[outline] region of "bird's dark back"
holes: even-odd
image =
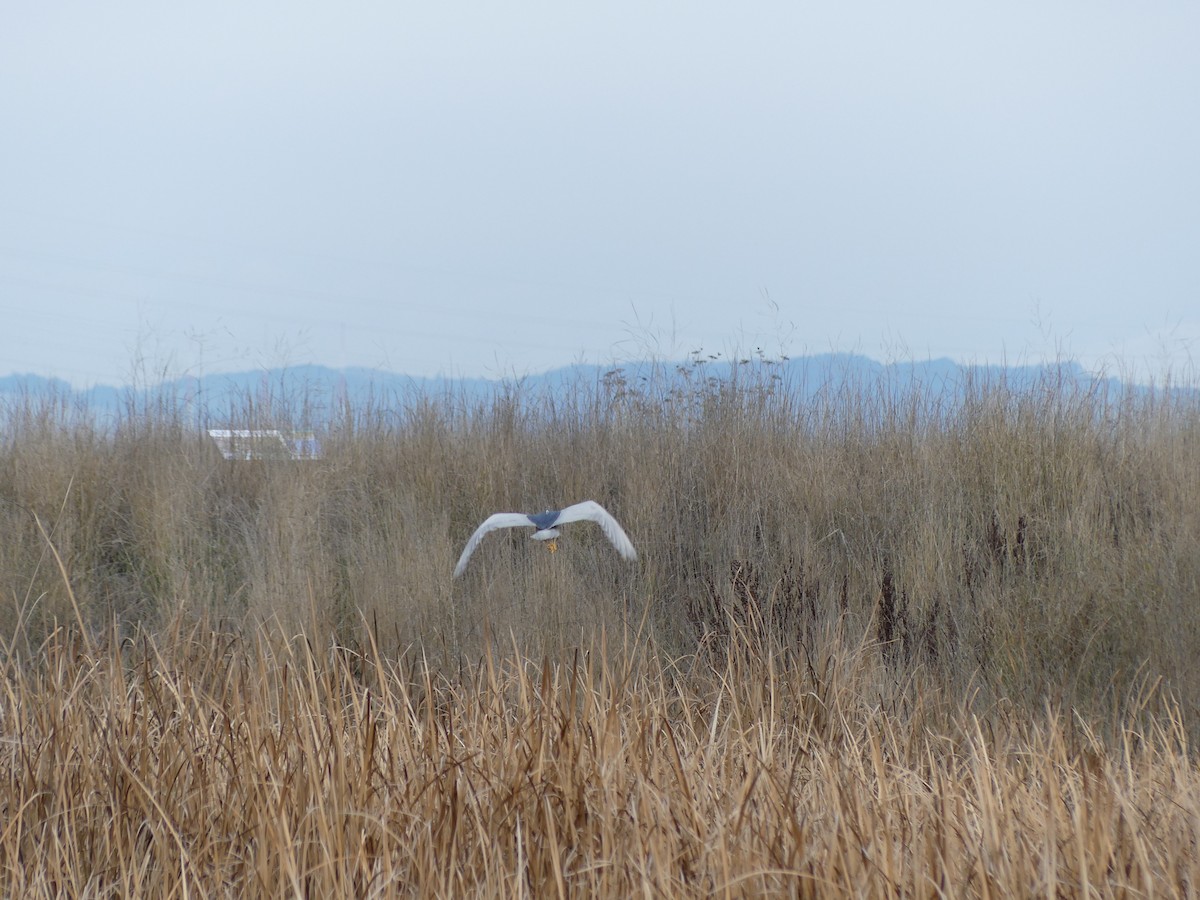
[[[541,513],[529,514],[529,518],[536,528],[540,530],[546,529],[551,527],[560,515],[560,511],[556,510],[548,510]]]

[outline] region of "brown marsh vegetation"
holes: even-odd
[[[1200,569],[1200,408],[1193,394],[1114,394],[1051,377],[1032,388],[967,383],[957,399],[885,385],[833,385],[805,399],[764,364],[712,381],[696,366],[678,380],[639,381],[619,373],[556,396],[417,397],[337,414],[320,461],[227,463],[172,404],[130,409],[103,429],[69,405],[26,401],[5,410],[0,454],[0,564],[4,678],[0,690],[0,870],[6,894],[25,896],[628,895],[1186,895],[1197,892],[1200,780],[1192,744],[1197,731]],[[449,576],[461,544],[487,512],[538,507],[596,498],[622,519],[641,555],[630,567],[588,525],[572,526],[553,556],[520,533],[490,535],[459,582]],[[307,409],[280,399],[246,405],[233,427],[309,426]]]

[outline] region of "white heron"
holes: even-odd
[[[547,510],[541,513],[530,514],[516,513],[497,513],[490,516],[477,528],[468,541],[454,569],[454,576],[458,577],[464,570],[470,557],[485,535],[497,529],[515,527],[532,527],[536,530],[530,537],[535,540],[548,542],[547,546],[551,553],[557,551],[557,538],[561,535],[558,526],[573,522],[588,520],[596,522],[621,556],[628,560],[635,560],[637,556],[636,550],[626,533],[616,519],[597,502],[588,500],[567,507],[561,510]]]

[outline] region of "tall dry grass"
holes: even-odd
[[[109,423],[59,398],[21,399],[0,411],[0,861],[8,896],[761,895],[1190,895],[1196,893],[1200,777],[1192,748],[1200,702],[1200,407],[1194,393],[1120,394],[1050,376],[1032,389],[968,382],[953,396],[886,383],[788,385],[766,363],[711,380],[698,363],[665,379],[620,372],[541,397],[510,384],[486,400],[451,393],[321,411],[304,398],[247,398],[220,426],[305,428],[328,416],[323,460],[227,463],[201,434],[191,410],[168,399],[129,407]],[[641,555],[629,566],[586,524],[568,530],[554,556],[516,532],[488,536],[459,582],[449,576],[462,543],[485,515],[499,509],[529,509],[597,499],[623,520]]]
[[[1160,677],[1191,725],[1200,702],[1200,629],[1200,406],[1194,393],[1112,393],[1103,382],[1082,386],[1052,373],[1034,387],[1017,389],[999,380],[962,384],[954,396],[885,382],[789,385],[764,363],[735,368],[732,378],[708,379],[701,364],[656,377],[620,372],[539,397],[510,384],[491,397],[410,395],[357,408],[315,411],[306,397],[249,398],[216,425],[307,428],[318,414],[329,417],[324,460],[240,463],[223,461],[182,406],[168,400],[131,406],[103,425],[62,401],[24,399],[0,412],[0,631],[27,652],[62,623],[94,633],[190,618],[252,633],[263,622],[361,648],[366,621],[389,657],[413,646],[446,671],[515,642],[533,657],[586,643],[601,626],[613,633],[642,620],[657,643],[673,654],[722,653],[733,629],[757,617],[785,653],[812,653],[817,636],[833,624],[872,639],[897,678],[920,669],[946,692],[973,696],[982,709],[1003,699],[1036,711],[1047,701],[1104,712],[1144,676]],[[536,510],[586,498],[598,499],[621,519],[641,552],[637,565],[625,565],[589,525],[574,526],[554,556],[516,532],[489,535],[459,582],[449,575],[466,536],[492,510]]]
[[[834,628],[818,635],[816,655],[792,659],[736,626],[719,655],[676,661],[626,635],[541,661],[488,654],[449,677],[412,655],[389,661],[371,644],[360,654],[265,627],[238,636],[196,626],[164,629],[157,637],[103,635],[94,643],[60,628],[23,665],[11,659],[2,666],[0,890],[13,897],[542,896],[1192,896],[1200,883],[1200,778],[1178,709],[1151,688],[1130,696],[1140,725],[1121,725],[1106,740],[1081,718],[1053,704],[1028,717],[1007,705],[976,715],[920,670],[900,678],[869,642]]]

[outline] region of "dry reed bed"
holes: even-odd
[[[5,664],[0,725],[0,888],[7,896],[612,896],[1185,896],[1200,886],[1200,775],[1171,707],[1101,741],[1081,719],[1052,709],[1030,720],[1005,707],[974,717],[915,675],[898,682],[874,645],[827,633],[818,657],[789,662],[737,631],[722,657],[691,661],[686,671],[644,646],[593,647],[555,661],[492,654],[448,680],[413,659],[390,664],[373,651],[324,650],[262,630],[248,639],[197,630],[95,647],[61,630],[30,661]],[[1150,691],[1132,702],[1144,711],[1156,702]]]
[[[225,461],[178,405],[133,408],[103,429],[78,411],[31,399],[0,405],[0,633],[28,651],[63,621],[95,634],[112,623],[154,630],[179,612],[248,633],[273,620],[320,643],[361,641],[363,617],[375,627],[390,657],[415,644],[447,666],[483,655],[488,625],[534,658],[585,642],[600,627],[616,631],[649,608],[648,626],[658,645],[681,657],[727,639],[729,627],[759,615],[781,645],[813,647],[812,637],[837,618],[885,643],[897,672],[926,666],[952,694],[981,690],[985,704],[1007,699],[1036,712],[1047,702],[1104,710],[1146,671],[1178,697],[1194,739],[1200,722],[1200,433],[1200,392],[1142,395],[1051,373],[1032,387],[1011,388],[1001,380],[963,384],[956,396],[887,384],[830,383],[813,392],[781,381],[769,366],[740,368],[726,380],[704,379],[702,367],[656,384],[621,375],[537,396],[508,386],[487,399],[454,395],[397,397],[385,407],[340,410],[324,433],[325,459],[306,463]],[[600,500],[620,518],[640,551],[637,565],[623,565],[593,528],[574,528],[552,560],[518,533],[491,535],[457,582],[450,574],[465,539],[487,513],[500,509],[530,510],[587,498]],[[232,412],[220,425],[305,428],[309,421],[268,398]]]
[[[245,464],[223,461],[176,407],[133,410],[106,431],[71,410],[28,402],[0,410],[0,752],[1,891],[14,896],[641,895],[1195,895],[1200,779],[1190,745],[1200,729],[1200,410],[1196,393],[1120,396],[1051,379],[1031,390],[968,384],[956,402],[859,385],[808,395],[765,379],[671,381],[669,390],[613,379],[560,396],[404,397],[395,409],[349,410],[327,431],[325,460]],[[601,500],[621,518],[640,550],[637,566],[622,566],[595,533],[575,531],[552,558],[517,535],[491,537],[461,581],[449,576],[462,542],[485,513],[588,498]],[[266,405],[223,425],[305,427]],[[612,647],[593,635],[641,633]]]

